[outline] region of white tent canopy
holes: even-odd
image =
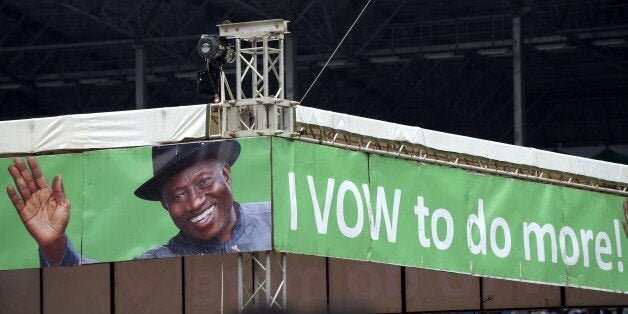
[[[63,150],[79,150],[153,145],[177,142],[188,139],[203,139],[206,134],[206,105],[189,106],[64,116],[0,122],[0,132],[3,138],[0,150],[1,155],[13,155],[41,153]],[[434,150],[463,154],[506,163],[529,166],[554,171],[585,176],[608,181],[628,184],[628,166],[567,155],[451,134],[425,129],[300,106],[296,111],[297,123],[317,126],[328,129],[346,132],[379,139],[403,142],[421,145]]]

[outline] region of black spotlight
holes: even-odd
[[[197,73],[197,91],[199,95],[204,98],[214,97],[214,102],[219,102],[220,88],[220,75],[223,65],[227,62],[233,62],[234,58],[234,51],[232,47],[228,45],[226,38],[215,35],[210,35],[202,34],[197,46],[197,52],[206,61],[206,69]]]
[[[234,53],[233,48],[228,45],[226,38],[214,35],[209,35],[203,34],[200,39],[197,45],[197,51],[199,55],[210,62],[223,64],[226,62],[232,62],[234,59]]]

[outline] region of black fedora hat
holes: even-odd
[[[206,160],[217,160],[227,162],[230,166],[234,164],[240,153],[240,146],[238,142],[233,140],[223,140],[219,141],[198,142],[158,146],[152,147],[153,176],[140,186],[134,193],[138,197],[146,200],[157,201],[161,199],[161,188],[171,177],[186,168],[198,162]]]

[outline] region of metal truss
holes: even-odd
[[[259,21],[219,25],[219,35],[235,42],[235,61],[236,65],[235,80],[230,82],[224,70],[220,74],[220,100],[213,104],[208,104],[206,133],[208,138],[217,138],[264,135],[291,135],[294,128],[296,102],[285,99],[284,68],[284,35],[287,31],[287,21],[281,20]],[[285,253],[267,252],[238,253],[238,311],[253,310],[286,310],[286,258]],[[244,273],[248,267],[252,267],[253,281],[252,290],[247,289]],[[246,92],[245,80],[249,82],[250,92]]]
[[[224,108],[222,112],[221,130],[223,135],[234,137],[264,135],[279,135],[293,129],[296,102],[285,99],[284,60],[284,33],[287,33],[287,21],[276,19],[270,20],[219,25],[219,35],[235,41],[235,80],[230,82],[225,73],[221,74],[221,87],[220,103]],[[246,92],[248,79],[250,92]],[[232,90],[231,86],[235,86],[235,96]]]
[[[253,310],[274,310],[285,311],[287,302],[286,285],[286,254],[273,251],[264,251],[266,252],[244,253],[238,253],[238,312]],[[252,267],[253,281],[252,290],[247,289],[244,276],[245,271],[248,267]]]
[[[64,0],[44,3],[14,2],[0,4],[0,26],[6,30],[0,37],[0,94],[32,94],[31,89],[43,97],[24,96],[22,100],[33,99],[40,112],[36,115],[52,114],[48,107],[66,108],[73,113],[95,110],[118,110],[132,107],[132,89],[138,75],[133,64],[133,49],[141,43],[147,53],[145,63],[146,102],[152,107],[197,103],[192,80],[201,64],[194,51],[198,34],[227,19],[237,21],[283,17],[290,19],[298,49],[294,64],[298,90],[303,91],[321,61],[328,56],[359,6],[350,1],[237,0],[230,2],[211,0],[137,1],[109,0],[93,1]],[[491,133],[483,138],[508,139],[507,124],[488,125],[483,120],[508,113],[509,99],[508,69],[503,67],[511,53],[512,35],[512,7],[517,1],[501,0],[492,4],[470,1],[393,1],[375,1],[366,18],[353,32],[337,55],[344,64],[329,70],[308,101],[311,106],[414,125],[421,123],[436,129],[427,115],[452,113],[439,127],[452,132],[465,132],[479,119]],[[579,90],[569,101],[578,101],[592,92],[603,102],[608,93],[622,94],[618,91],[626,85],[625,61],[622,55],[625,44],[612,44],[613,40],[625,40],[628,33],[624,6],[608,0],[591,3],[585,0],[565,1],[530,1],[524,14],[525,46],[530,53],[527,66],[544,66],[549,62],[557,80],[551,84],[544,84],[549,76],[529,79],[529,98],[547,91],[544,104],[560,90],[559,97],[573,89]],[[91,93],[100,88],[109,90],[87,110],[68,90],[76,87]],[[562,53],[586,59],[593,64],[573,64],[555,59]],[[598,140],[589,136],[563,141],[566,146],[591,144]],[[538,45],[568,45],[559,51],[536,50]],[[558,144],[548,141],[540,143],[538,133],[529,143],[538,146],[553,146]],[[427,59],[426,55],[446,55],[452,52],[458,59]],[[607,143],[623,142],[624,138],[609,132]],[[493,73],[483,72],[481,62],[495,64]],[[552,124],[564,110],[564,105],[544,125]],[[252,97],[249,84],[247,79],[246,97]],[[597,73],[595,78],[577,77]],[[124,85],[116,90],[110,85]]]
[[[323,128],[319,126],[297,123],[297,130],[293,137],[298,140],[370,153],[451,167],[465,169],[471,171],[525,180],[600,192],[624,196],[628,196],[628,185],[623,183],[610,182],[598,179],[528,166],[505,163],[466,155],[436,150],[420,145],[406,142],[388,141],[345,132]]]
[[[207,139],[215,139],[223,137],[222,129],[224,116],[222,112],[223,112],[223,105],[219,103],[207,104],[206,119],[206,130],[205,134]]]
[[[578,45],[582,47],[587,51],[595,56],[612,65],[618,69],[624,72],[628,70],[625,66],[620,63],[613,58],[609,56],[607,52],[602,51],[596,47],[582,40],[580,37],[565,31],[562,27],[548,21],[538,15],[534,12],[531,11],[526,13],[527,16],[540,24],[558,34],[562,35],[565,39]],[[517,9],[519,7],[509,0],[500,0],[501,2],[514,8]],[[564,15],[561,19],[561,21],[564,21]]]

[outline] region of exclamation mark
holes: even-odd
[[[623,235],[620,233],[619,220],[614,219],[614,225],[616,241],[617,254],[619,258],[617,265],[619,272],[623,272],[622,252],[621,239],[623,239],[619,236]]]

